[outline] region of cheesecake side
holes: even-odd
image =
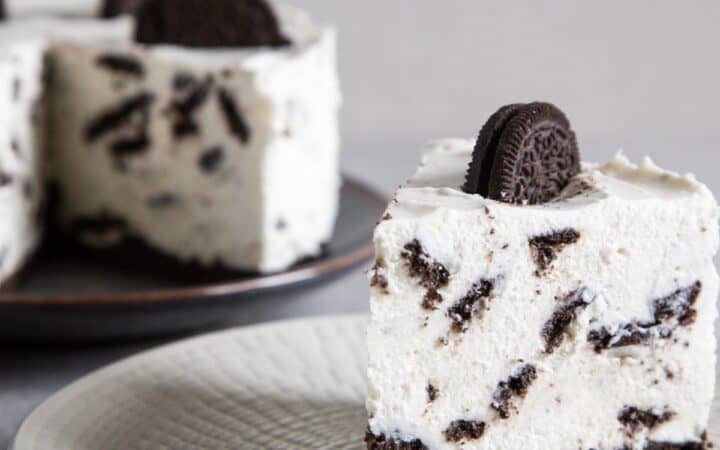
[[[127,238],[138,239],[150,248],[185,262],[194,262],[209,267],[266,272],[281,270],[301,259],[318,255],[331,236],[337,212],[340,183],[338,164],[339,144],[337,119],[340,100],[335,58],[335,32],[330,28],[316,27],[297,9],[278,8],[278,16],[295,45],[278,49],[189,49],[170,45],[105,47],[58,43],[51,49],[52,92],[50,137],[58,148],[50,157],[51,175],[60,193],[60,223],[65,230],[89,245],[103,247],[119,246]]]
[[[416,174],[398,190],[375,234],[376,262],[371,272],[371,322],[369,328],[369,448],[489,449],[500,448],[556,449],[675,448],[657,445],[702,445],[714,394],[716,341],[713,333],[718,283],[712,260],[718,245],[716,202],[707,188],[691,177],[664,171],[647,161],[636,167],[620,155],[604,166],[586,165],[554,202],[517,207],[460,191],[474,143],[466,140],[444,140],[428,145]]]

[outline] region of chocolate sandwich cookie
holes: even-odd
[[[472,159],[466,179],[464,190],[470,193],[478,193],[484,196],[488,196],[488,187],[490,174],[501,134],[510,118],[514,117],[514,113],[524,105],[520,104],[511,104],[502,107],[488,119],[481,131],[475,146]]]
[[[279,47],[289,45],[290,41],[281,33],[278,22],[271,7],[264,0],[146,0],[139,9],[137,15],[138,22],[136,38],[138,42],[149,44],[172,44],[190,47]]]
[[[494,200],[515,204],[537,204],[547,202],[558,196],[572,178],[580,172],[580,158],[576,137],[565,114],[555,106],[549,103],[536,102],[527,104],[514,104],[503,107],[491,117],[480,132],[463,189],[467,193],[483,195]]]
[[[105,0],[103,6],[101,13],[101,17],[108,18],[115,17],[120,15],[127,14],[133,15],[138,11],[144,0]]]

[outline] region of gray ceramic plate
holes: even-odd
[[[367,421],[364,405],[366,390],[366,321],[364,317],[330,317],[322,319],[309,319],[263,325],[217,333],[174,344],[133,357],[91,374],[59,392],[33,412],[20,429],[14,450],[176,449],[181,450],[230,449],[317,450],[360,450],[365,448],[363,437]],[[718,442],[720,404],[713,406],[712,424],[708,430],[711,441]]]
[[[152,260],[149,255],[111,258],[76,247],[52,245],[45,245],[11,291],[0,293],[0,340],[7,341],[81,340],[90,341],[147,337],[197,330],[222,323],[234,309],[247,302],[265,300],[271,297],[289,297],[289,292],[338,275],[367,261],[372,255],[371,237],[374,226],[386,206],[383,198],[357,181],[346,179],[342,190],[340,212],[334,235],[323,256],[299,264],[284,272],[268,275],[260,275],[202,271],[180,266],[170,266],[162,259]]]

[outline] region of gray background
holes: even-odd
[[[555,102],[568,113],[578,133],[586,159],[605,160],[621,146],[633,159],[649,153],[661,165],[694,172],[718,193],[720,180],[716,174],[720,111],[720,2],[709,0],[609,0],[598,2],[569,0],[549,1],[525,0],[484,2],[473,0],[295,0],[323,21],[336,23],[340,31],[341,71],[345,96],[343,168],[382,190],[386,195],[413,170],[420,145],[427,139],[448,136],[474,136],[488,115],[503,104],[516,101],[547,100]],[[57,347],[0,347],[0,448],[4,448],[26,414],[51,393],[80,376],[104,364],[165,341],[156,341],[107,346]],[[251,306],[238,313],[238,325],[281,318],[366,310],[367,290],[363,274],[358,270],[347,277],[302,293],[291,300]]]

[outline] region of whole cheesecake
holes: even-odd
[[[417,173],[397,191],[375,233],[376,263],[371,272],[371,318],[369,328],[368,449],[430,449],[645,450],[711,448],[704,440],[714,395],[716,344],[712,326],[717,316],[718,277],[712,260],[718,249],[718,208],[711,192],[691,175],[681,175],[659,168],[648,159],[636,166],[620,153],[604,165],[580,163],[575,137],[565,116],[552,104],[511,105],[491,118],[477,142],[459,139],[438,140],[425,147]]]
[[[318,256],[333,232],[340,186],[338,112],[341,103],[336,70],[334,29],[313,24],[305,13],[292,7],[255,0],[174,1],[150,0],[142,3],[84,1],[61,8],[52,2],[6,2],[5,13],[10,19],[0,25],[0,34],[14,49],[33,41],[46,63],[46,81],[40,86],[44,99],[46,149],[31,147],[44,166],[43,176],[52,186],[53,224],[80,241],[99,248],[121,247],[130,241],[182,262],[194,263],[204,267],[259,272],[279,271],[306,257]],[[135,15],[103,20],[96,15],[118,13],[133,11]],[[52,10],[56,15],[37,15],[38,10]]]

